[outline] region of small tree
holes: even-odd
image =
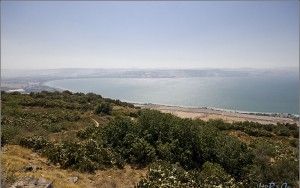
[[[102,113],[105,114],[110,115],[112,110],[112,106],[109,104],[111,103],[103,102],[101,104],[97,105],[96,110],[95,108],[95,113],[98,114]]]
[[[218,163],[205,162],[202,167],[202,171],[200,173],[196,174],[196,182],[204,187],[233,187],[235,183],[235,181],[233,177],[230,176],[232,175],[227,174],[225,170],[223,169],[221,165],[217,164]]]

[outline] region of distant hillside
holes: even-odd
[[[214,77],[218,76],[223,77],[232,77],[253,75],[262,74],[289,74],[293,74],[298,75],[298,68],[267,69],[255,69],[251,68],[237,69],[218,69],[214,68],[198,69],[100,69],[78,68],[67,68],[63,69],[46,69],[34,70],[2,69],[1,71],[3,80],[17,78],[33,78],[42,80],[45,79],[72,78],[94,77],[117,78],[161,78],[184,77]]]

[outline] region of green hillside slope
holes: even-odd
[[[280,185],[286,182],[289,186],[296,187],[298,179],[298,127],[294,124],[263,125],[258,123],[246,122],[226,123],[220,120],[205,121],[179,118],[170,114],[165,114],[155,110],[142,110],[129,103],[122,102],[118,100],[107,99],[95,94],[72,93],[68,91],[62,92],[46,92],[26,94],[2,92],[1,147],[16,145],[28,148],[46,158],[50,163],[61,169],[67,169],[75,172],[92,174],[101,171],[126,168],[130,166],[135,170],[148,168],[147,175],[134,183],[138,187],[210,187],[222,185],[224,187],[255,187],[259,184],[267,184],[274,182]],[[17,178],[19,172],[4,168],[4,173],[9,174]],[[5,160],[14,156],[9,154]],[[14,180],[7,178],[8,183]]]

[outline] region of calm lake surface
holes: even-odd
[[[130,102],[151,103],[174,105],[181,106],[204,107],[211,107],[235,110],[258,112],[273,112],[299,114],[299,80],[297,76],[257,76],[235,77],[201,77],[179,78],[97,78],[75,79],[56,80],[45,83],[47,86],[79,92],[87,93],[90,92],[100,94],[104,97],[112,98]]]

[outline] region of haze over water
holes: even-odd
[[[203,69],[207,68],[220,69],[240,69],[245,68],[256,69],[299,68],[299,1],[205,1],[141,2],[134,1],[122,2],[90,1],[86,2],[76,1],[50,1],[46,2],[30,1],[3,1],[1,5],[1,69],[11,69],[16,78],[16,69],[35,69],[37,73],[42,69],[72,69],[76,68],[107,69]],[[299,113],[299,77],[297,72],[297,77],[288,75],[275,77],[265,75],[246,77],[224,77],[139,78],[101,78],[54,81],[47,84],[56,87],[61,87],[75,91],[84,92],[95,92],[104,96],[128,101],[158,103],[174,105],[191,106],[209,106],[229,109],[262,112],[278,112]],[[73,77],[73,70],[70,70],[64,77]]]
[[[235,110],[257,112],[273,112],[299,114],[299,81],[297,77],[288,75],[284,76],[270,76],[261,75],[257,76],[235,77],[202,77],[180,78],[95,78],[58,80],[47,82],[47,86],[70,90],[76,92],[81,92],[85,93],[92,92],[100,94],[104,97],[108,97],[132,102],[164,104],[181,106],[204,107],[211,107]]]

